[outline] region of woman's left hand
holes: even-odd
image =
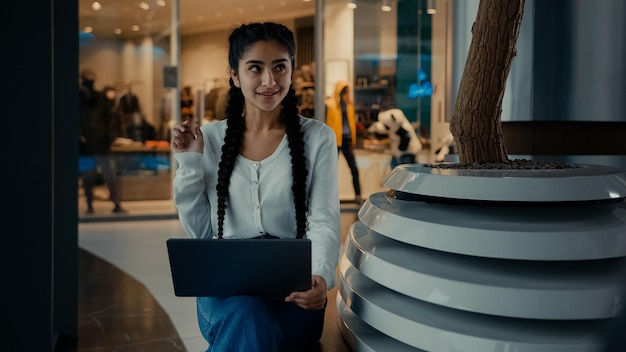
[[[300,291],[291,293],[285,300],[287,302],[291,302],[296,304],[302,308],[308,310],[316,310],[323,309],[326,304],[327,298],[327,284],[323,277],[316,275],[312,275],[312,288],[306,291]]]

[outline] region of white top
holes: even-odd
[[[296,238],[295,208],[293,199],[290,149],[286,135],[272,155],[261,161],[254,161],[238,156],[230,181],[229,192],[223,230],[223,238],[252,238],[266,233],[282,238]],[[307,183],[307,194],[309,201],[306,237],[312,241],[312,274],[323,276],[330,290],[335,284],[335,272],[339,255],[340,229],[340,214],[338,190],[338,154],[334,132],[322,122],[300,116],[303,131],[308,172]],[[222,147],[228,121],[223,120],[200,126],[205,140],[203,154],[191,152],[173,154],[179,165],[173,181],[174,199],[182,226],[191,238],[217,238],[217,176]]]

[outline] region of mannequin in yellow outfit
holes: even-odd
[[[356,142],[356,121],[354,105],[350,99],[349,90],[349,83],[346,81],[338,81],[335,86],[334,94],[326,100],[326,124],[335,132],[337,139],[338,152],[342,152],[347,162],[352,174],[352,179],[355,195],[355,201],[359,206],[362,202],[359,175],[353,150],[353,146]]]

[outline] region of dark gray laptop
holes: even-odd
[[[292,292],[308,290],[311,286],[311,241],[306,239],[208,239],[172,238],[167,240],[167,245],[175,296],[206,296],[223,297],[237,295],[247,295],[284,298]]]

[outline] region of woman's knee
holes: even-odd
[[[253,351],[276,350],[276,346],[281,337],[281,331],[267,302],[260,298],[244,296],[235,296],[226,298],[215,298],[203,297],[197,299],[197,305],[199,325],[202,334],[212,347],[219,351],[226,350],[240,350]],[[258,346],[253,348],[249,346]]]
[[[206,321],[209,325],[222,324],[225,320],[230,324],[234,324],[238,325],[243,324],[273,324],[273,316],[271,311],[266,302],[261,298],[249,296],[234,296],[225,298],[207,297],[199,297],[197,300],[197,306],[199,319]]]

